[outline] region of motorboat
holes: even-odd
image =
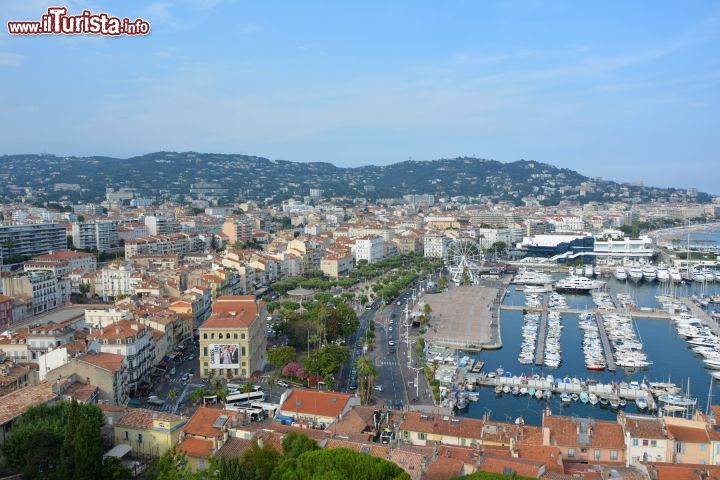
[[[543,398],[544,394],[543,390],[539,389],[537,389],[534,395],[536,399],[539,399]]]
[[[506,385],[502,387],[502,392],[506,394],[507,394],[511,392],[511,387],[507,385]]]
[[[627,278],[627,273],[624,267],[622,266],[617,266],[615,269],[613,274],[617,281],[625,281]]]
[[[680,269],[674,268],[676,267],[672,267],[668,269],[668,271],[670,278],[674,283],[678,283],[682,281],[682,276],[679,270]]]
[[[619,405],[622,409],[623,408],[627,405],[627,400],[623,398],[620,398],[619,401]]]
[[[555,289],[557,292],[580,293],[584,293],[588,294],[592,291],[602,288],[605,284],[605,282],[578,276],[571,276],[558,281],[555,285]]]
[[[516,386],[512,387],[512,394],[515,395],[519,395],[520,393],[520,388]]]
[[[590,393],[589,396],[588,400],[591,405],[595,405],[597,404],[599,400],[598,396],[594,393]]]
[[[628,276],[632,281],[639,282],[643,277],[643,272],[642,268],[638,265],[634,265],[629,268],[628,272]]]
[[[496,385],[494,389],[495,393],[497,394],[501,394],[503,390],[503,387],[500,385]]]
[[[593,266],[588,264],[584,266],[584,272],[583,272],[585,277],[590,277],[591,279],[594,275],[594,273]]]
[[[648,401],[643,397],[637,397],[635,400],[636,405],[639,410],[645,410],[648,406]]]
[[[668,269],[663,265],[658,266],[656,273],[657,275],[657,280],[662,283],[667,283],[670,279],[670,275]]]
[[[528,389],[525,387],[521,387],[519,391],[519,392],[521,395],[525,395],[528,394]]]
[[[589,400],[589,396],[587,392],[583,391],[579,394],[579,399],[583,404],[588,403]]]
[[[649,264],[645,264],[642,268],[643,279],[647,281],[651,282],[655,281],[657,277],[657,273],[655,267]]]
[[[571,395],[571,399],[573,402],[577,402],[579,399],[579,395],[575,393],[572,393]]]
[[[467,392],[467,397],[469,401],[475,402],[479,401],[480,394],[479,393],[479,392],[474,391],[472,392]]]
[[[609,398],[602,396],[599,399],[599,404],[600,402],[601,406],[607,406],[609,403]]]
[[[552,391],[548,389],[544,393],[544,397],[549,400],[550,399],[551,399],[553,395]]]
[[[561,395],[561,399],[562,403],[569,403],[572,401],[571,396],[571,395],[566,392],[563,392]]]
[[[609,399],[609,404],[611,408],[616,409],[620,407],[619,399],[614,397]]]

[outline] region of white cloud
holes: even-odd
[[[4,52],[0,52],[0,67],[12,67],[20,65],[22,61],[22,56],[18,54]]]

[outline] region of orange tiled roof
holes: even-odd
[[[223,427],[214,427],[213,425],[221,415],[228,417],[228,421],[236,416],[236,412],[216,409],[212,409],[205,407],[200,407],[185,426],[183,430],[186,434],[195,436],[211,438],[212,437],[220,437],[223,433]]]
[[[182,442],[177,445],[177,451],[184,453],[189,457],[202,458],[206,458],[213,453],[213,445],[212,441],[199,439],[194,437],[186,437]]]
[[[124,355],[108,353],[96,353],[92,354],[87,354],[77,357],[79,361],[83,361],[115,373],[121,370],[125,357]]]
[[[44,382],[36,386],[27,387],[11,392],[4,396],[0,397],[0,425],[4,425],[22,414],[30,407],[51,401],[58,396],[52,392],[51,384]]]
[[[425,480],[451,480],[462,475],[464,468],[464,462],[458,459],[445,457],[439,457],[431,463],[422,479]]]
[[[697,443],[701,444],[705,443],[709,443],[709,437],[706,428],[694,428],[692,427],[667,424],[666,427],[668,434],[673,438],[678,441],[689,443]]]
[[[163,412],[159,412],[151,410],[139,408],[129,408],[127,414],[118,420],[116,424],[119,426],[125,426],[138,429],[152,429],[154,420],[173,422],[181,421],[183,417],[169,413]]]
[[[302,389],[293,389],[290,395],[280,409],[289,412],[294,412],[305,415],[329,417],[338,417],[344,409],[348,402],[352,396],[348,394]]]

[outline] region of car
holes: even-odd
[[[154,396],[150,396],[147,400],[147,403],[153,405],[157,405],[159,406],[164,405],[165,401],[157,396],[153,395]]]
[[[392,340],[391,339],[388,343],[389,346],[394,346],[395,344],[396,343]]]
[[[189,375],[190,374],[186,373],[181,376],[181,379],[183,382],[187,382],[189,379]]]
[[[394,347],[389,349],[389,353],[392,354],[396,353],[396,349]]]
[[[176,367],[172,367],[170,371],[170,375],[175,375],[177,370],[176,371]]]
[[[188,358],[188,361],[189,359],[191,361],[195,359],[194,355],[190,355]]]
[[[348,388],[351,390],[356,390],[357,388],[357,384],[355,383],[351,383]]]
[[[388,328],[388,331],[392,332],[391,331],[393,330],[393,326],[391,324]]]
[[[376,391],[381,392],[383,391],[383,386],[381,385],[376,385],[372,388]]]
[[[401,304],[401,303],[399,300],[397,303],[396,301],[396,305],[400,306]]]
[[[278,386],[285,388],[289,388],[290,385],[285,381],[283,380],[279,380],[277,383]]]

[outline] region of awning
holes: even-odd
[[[123,457],[132,451],[132,447],[126,444],[118,444],[109,451],[103,455],[106,457],[114,457],[119,459]]]

